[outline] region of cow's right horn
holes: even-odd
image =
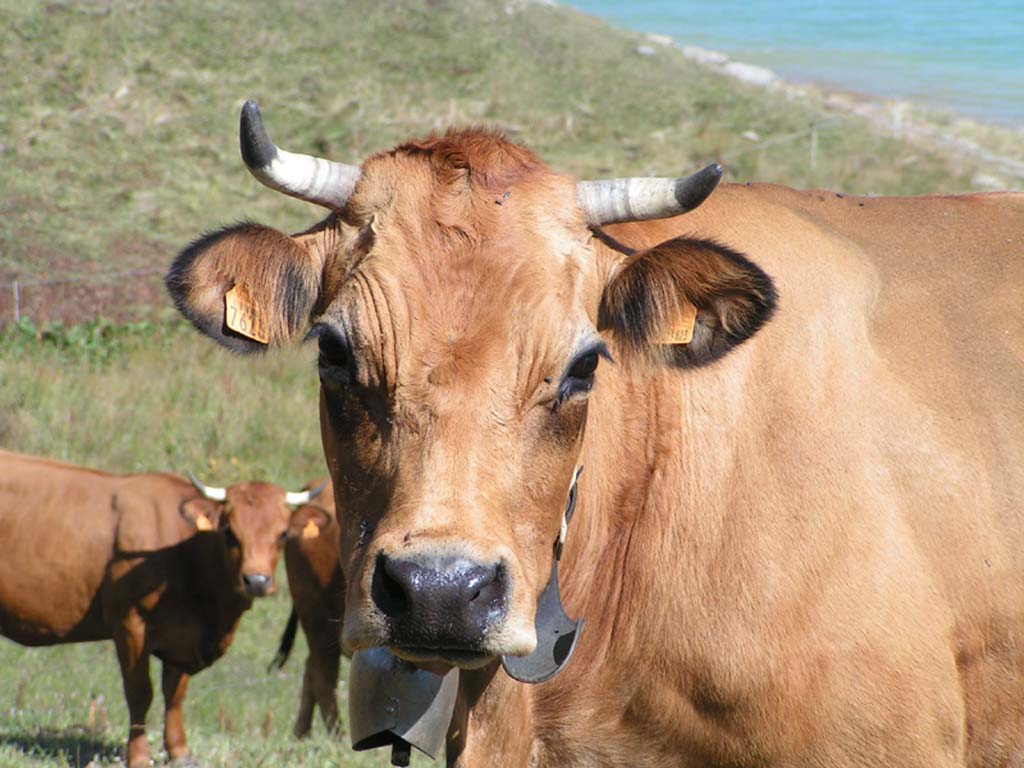
[[[187,474],[190,481],[197,490],[207,499],[218,502],[222,502],[226,500],[226,488],[209,486],[204,484],[189,470]]]
[[[680,214],[695,209],[710,195],[722,177],[722,167],[716,162],[689,176],[674,179],[668,178],[622,178],[577,182],[577,201],[588,226],[600,226],[616,223],[664,218]]]
[[[250,172],[266,186],[294,197],[336,210],[342,209],[354,190],[359,174],[358,167],[304,154],[292,153],[281,149],[272,142],[263,125],[260,109],[254,101],[248,100],[242,107],[240,122],[240,141],[242,158]]]

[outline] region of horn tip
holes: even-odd
[[[722,178],[724,170],[720,163],[716,162],[710,164],[693,176],[677,180],[675,185],[674,194],[681,208],[681,212],[686,212],[695,209],[705,201],[714,190]]]
[[[247,100],[242,107],[240,118],[240,144],[243,161],[250,168],[261,169],[270,165],[277,155],[277,148],[270,139],[263,125],[260,107],[252,100]]]

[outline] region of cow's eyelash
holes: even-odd
[[[559,385],[555,399],[552,404],[553,413],[572,396],[581,393],[589,393],[593,386],[595,373],[599,359],[603,357],[611,362],[614,362],[604,342],[597,342],[586,347],[575,355],[566,368]],[[578,370],[582,365],[584,370]]]

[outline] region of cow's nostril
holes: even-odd
[[[398,616],[408,610],[410,601],[404,584],[390,572],[393,568],[393,561],[382,553],[377,556],[371,590],[371,596],[373,601],[384,614],[390,617]]]

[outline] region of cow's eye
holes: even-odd
[[[579,355],[571,362],[559,388],[558,395],[554,403],[555,410],[575,394],[589,392],[593,385],[595,372],[601,356],[608,356],[607,350],[602,343],[585,351]]]
[[[597,351],[593,351],[578,359],[573,365],[569,372],[569,376],[574,379],[587,379],[593,376],[599,361],[599,355]]]
[[[355,379],[355,366],[351,348],[347,341],[335,330],[326,326],[319,326],[316,334],[319,348],[318,365],[319,375],[322,382],[344,385],[350,384]]]
[[[224,529],[225,540],[228,546],[233,548],[240,546],[240,542],[230,527]]]

